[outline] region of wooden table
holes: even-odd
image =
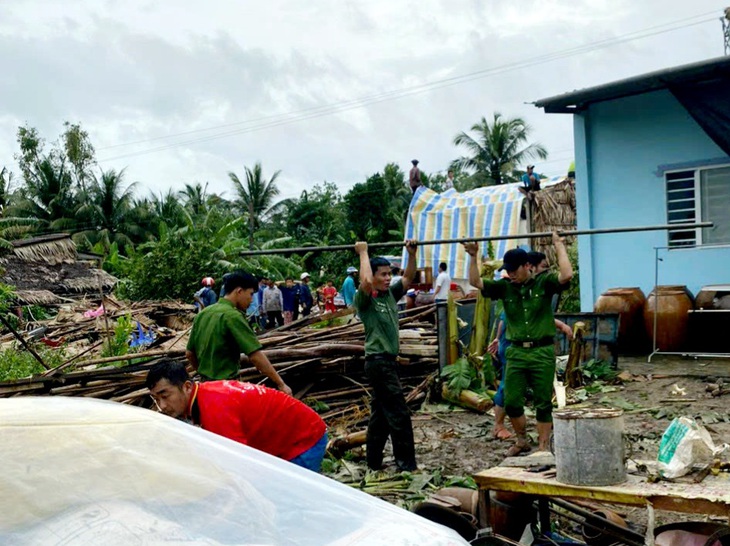
[[[525,468],[503,467],[492,467],[473,476],[480,489],[480,523],[486,527],[489,502],[489,491],[505,491],[533,495],[539,498],[552,497],[587,500],[626,505],[646,507],[651,511],[653,520],[653,509],[726,517],[730,517],[730,474],[722,473],[718,476],[708,476],[699,484],[691,482],[668,482],[648,483],[645,477],[630,475],[625,483],[613,486],[574,486],[561,483],[547,473],[531,473]],[[545,510],[541,510],[541,523],[545,524],[544,518],[549,516]]]

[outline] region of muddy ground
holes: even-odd
[[[660,437],[675,416],[693,416],[708,429],[716,443],[730,442],[730,394],[714,398],[706,390],[707,384],[723,378],[730,388],[730,359],[702,359],[656,356],[647,364],[647,357],[620,357],[618,371],[628,372],[624,381],[614,385],[605,385],[580,402],[581,406],[619,407],[625,410],[625,431],[633,446],[632,458],[642,460],[656,459]],[[493,414],[482,415],[436,403],[427,404],[413,418],[419,469],[427,474],[439,471],[444,475],[467,476],[499,464],[503,459],[510,442],[492,438]],[[657,512],[657,525],[680,519],[698,519],[697,515],[688,516]],[[643,510],[628,510],[623,507],[622,512],[639,523],[644,517]],[[534,417],[528,417],[530,432],[534,435]],[[406,506],[401,499],[384,497]],[[356,462],[359,454],[356,449],[351,455]],[[386,465],[390,460],[392,472],[392,458],[386,457]]]

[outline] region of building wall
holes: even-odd
[[[595,104],[574,119],[576,158],[576,181],[578,228],[583,229],[659,224],[667,224],[665,179],[659,167],[692,163],[716,163],[727,156],[703,131],[667,90]],[[581,280],[581,306],[583,311],[591,311],[598,296],[608,288],[639,286],[647,295],[655,284],[655,247],[666,247],[668,242],[666,231],[586,236],[579,237],[579,249]],[[679,284],[687,286],[695,294],[703,285],[730,283],[730,247],[660,251],[659,285]]]

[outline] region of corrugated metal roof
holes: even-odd
[[[609,83],[539,100],[534,104],[539,108],[544,108],[546,113],[572,113],[583,110],[590,104],[663,89],[671,84],[707,81],[723,78],[730,78],[730,56],[724,56],[690,64],[660,70]]]

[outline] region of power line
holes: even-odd
[[[709,14],[701,14],[689,18],[685,18],[625,34],[621,36],[569,48],[548,54],[525,60],[506,64],[477,71],[356,99],[307,108],[297,111],[258,118],[241,122],[185,132],[103,148],[99,150],[109,149],[155,141],[242,125],[255,124],[248,127],[157,147],[123,154],[105,159],[107,161],[147,154],[256,131],[334,114],[383,102],[398,99],[503,73],[592,51],[635,40],[649,37],[713,21],[715,17],[689,22]],[[254,124],[266,120],[273,120],[265,123]]]

